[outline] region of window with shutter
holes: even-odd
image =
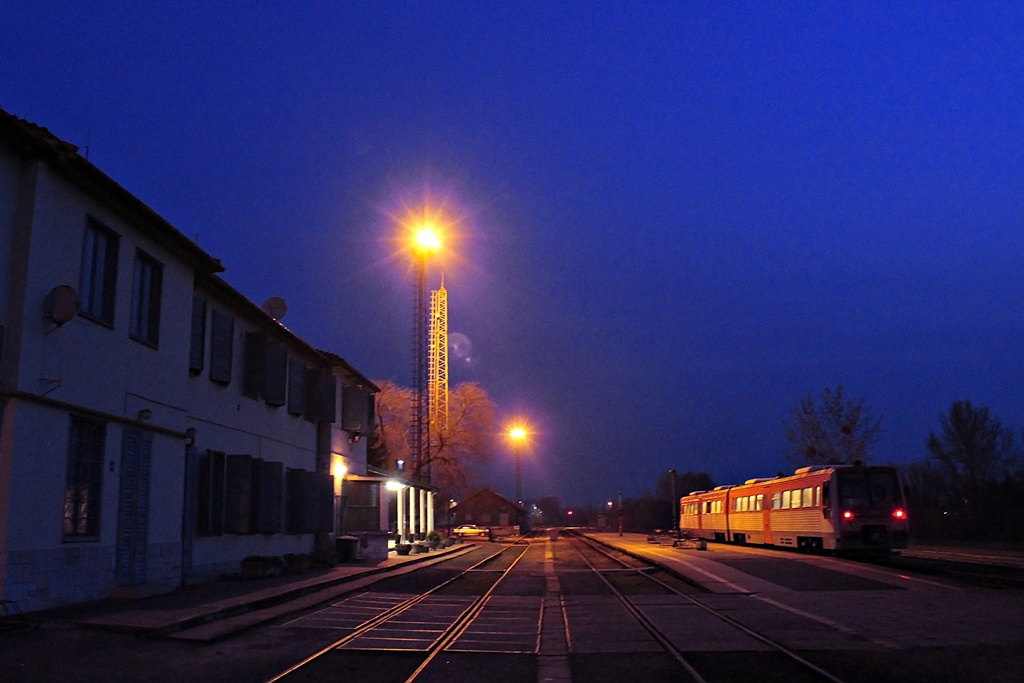
[[[211,325],[211,337],[210,380],[217,383],[230,384],[232,376],[234,327],[234,317],[214,310],[212,314]]]
[[[350,385],[346,384],[343,388],[342,395],[342,429],[353,434],[368,434],[368,392],[366,388],[360,385]]]
[[[307,472],[307,501],[308,507],[307,532],[332,532],[334,528],[334,478],[330,473]]]
[[[283,463],[277,462],[265,461],[261,459],[252,459],[252,506],[251,529],[252,533],[271,534],[281,533],[282,509]]]
[[[267,341],[265,333],[261,331],[254,331],[245,333],[243,386],[242,391],[244,396],[255,399],[261,398],[263,394],[266,375],[266,357]]]
[[[199,535],[212,536],[221,535],[224,530],[224,507],[225,453],[208,450],[199,460],[199,467],[197,487],[197,531]]]
[[[194,375],[200,374],[204,367],[206,323],[207,301],[203,297],[193,296],[189,356],[189,371]]]
[[[328,370],[324,370],[322,377],[322,400],[319,421],[324,422],[333,423],[337,421],[337,381],[333,374]]]
[[[306,471],[299,469],[287,468],[285,480],[286,490],[286,533],[295,534],[305,533],[307,506],[306,499]]]
[[[306,383],[307,369],[302,361],[298,359],[289,359],[288,365],[289,372],[288,410],[290,414],[299,415],[304,415],[306,411],[307,399],[307,387]]]
[[[252,457],[244,454],[228,454],[226,458],[224,524],[224,533],[243,534],[250,533],[252,490]]]
[[[286,400],[286,394],[288,367],[288,357],[286,345],[277,341],[268,341],[266,347],[266,359],[264,397],[268,405],[277,407],[285,405]]]

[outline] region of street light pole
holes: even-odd
[[[517,504],[523,506],[521,474],[521,446],[522,442],[526,437],[526,432],[525,428],[518,426],[514,426],[509,431],[509,437],[512,442],[513,452],[515,460],[516,490],[515,494]]]
[[[431,469],[429,424],[427,398],[427,352],[428,320],[426,296],[426,282],[427,256],[440,248],[440,239],[431,226],[423,225],[414,233],[412,248],[414,275],[413,330],[412,349],[412,372],[413,394],[408,439],[413,469],[417,476],[423,476],[429,485],[431,479]]]

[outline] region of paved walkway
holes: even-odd
[[[377,563],[361,562],[262,579],[225,578],[179,588],[170,593],[138,599],[109,599],[51,611],[51,616],[69,619],[81,624],[120,630],[167,634],[192,640],[211,640],[233,632],[321,602],[380,579],[384,575],[403,573],[470,550],[475,544],[465,543],[425,553],[400,556],[392,552],[385,561]]]

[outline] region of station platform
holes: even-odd
[[[85,626],[165,636],[185,640],[210,641],[306,607],[310,607],[389,575],[408,572],[468,551],[477,544],[462,543],[424,553],[400,556],[392,551],[386,560],[377,563],[355,562],[322,569],[312,569],[300,574],[283,574],[273,578],[250,579],[231,577],[180,587],[169,593],[136,599],[114,598],[24,615],[22,619],[71,621]]]

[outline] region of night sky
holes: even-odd
[[[226,280],[255,302],[279,295],[290,304],[284,324],[311,343],[345,357],[367,376],[409,383],[412,276],[399,244],[400,220],[428,203],[449,221],[448,250],[430,268],[430,286],[436,287],[443,267],[450,300],[450,330],[471,340],[469,357],[452,357],[451,382],[479,381],[507,417],[524,414],[537,432],[524,471],[524,493],[579,504],[644,493],[668,469],[708,471],[719,484],[786,470],[782,422],[801,397],[841,384],[883,418],[885,434],[874,450],[874,461],[904,463],[925,456],[924,440],[955,398],[988,406],[1018,433],[1024,421],[1024,237],[1024,8],[1018,3],[832,3],[438,2],[180,3],[5,0],[0,5],[0,107],[86,149],[91,161],[224,263]],[[501,452],[487,482],[512,496],[512,460]]]

